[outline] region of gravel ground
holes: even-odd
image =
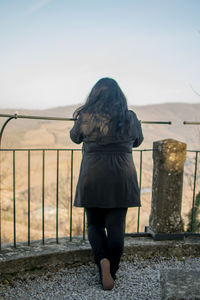
[[[93,265],[82,266],[70,269],[66,268],[54,273],[47,272],[46,274],[41,275],[31,274],[33,275],[27,274],[22,278],[17,278],[6,283],[0,284],[0,300],[9,299],[41,299],[45,300],[50,299],[91,300],[110,300],[124,299],[139,300],[154,300],[161,299],[160,294],[160,273],[164,270],[174,268],[179,269],[183,268],[186,270],[196,270],[200,271],[200,258],[184,258],[178,259],[174,258],[169,260],[163,259],[140,260],[136,258],[131,262],[121,262],[120,269],[117,274],[117,280],[115,281],[115,285],[112,291],[105,291],[102,289],[96,267]]]

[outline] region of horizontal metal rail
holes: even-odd
[[[50,120],[67,121],[73,121],[76,119],[70,118],[51,117],[41,116],[36,116],[32,115],[34,116],[28,115],[20,115],[16,113],[17,114],[0,114],[0,117],[4,117],[17,119],[21,118],[22,119],[29,119]]]
[[[142,124],[153,124],[157,125],[156,124],[160,125],[164,124],[162,125],[170,125],[173,123],[170,121],[141,121]]]
[[[77,149],[71,148],[58,148],[60,149],[54,148],[17,148],[11,149],[13,148],[7,149],[5,149],[1,148],[0,151],[7,151],[5,152],[12,151],[29,151],[27,150],[34,151],[44,151],[42,150],[49,151],[58,151],[56,150],[63,151],[82,151],[82,149],[78,148]],[[135,149],[131,151],[136,152],[141,152],[141,151],[143,152],[154,151],[158,149]],[[191,152],[196,152],[195,150]]]
[[[5,130],[5,128],[10,121],[14,119],[20,119],[18,118],[25,119],[34,119],[38,120],[57,121],[76,121],[76,119],[72,118],[63,118],[44,116],[24,115],[20,115],[16,113],[14,114],[0,114],[0,117],[4,117],[8,118],[3,124],[0,131],[0,148],[1,146],[1,142],[4,130]],[[164,122],[160,121],[141,121],[142,124],[164,124],[171,125],[171,121]]]
[[[200,125],[200,122],[196,122],[184,121],[183,124],[186,125]]]
[[[18,118],[27,119],[31,119],[48,120],[67,121],[75,121],[77,120],[73,118],[69,118],[51,117],[42,116],[26,115],[20,115],[16,113],[17,114],[0,114],[0,117],[5,117],[15,119],[20,119]],[[170,125],[173,123],[170,121],[141,121],[141,123],[146,124],[165,124]]]

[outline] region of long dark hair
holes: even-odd
[[[76,109],[73,116],[76,120],[82,113],[87,113],[88,116],[90,116],[90,120],[96,120],[97,124],[100,119],[104,122],[107,127],[108,121],[114,127],[116,132],[122,133],[127,126],[125,125],[129,123],[129,118],[127,102],[126,98],[118,84],[114,79],[110,78],[102,78],[95,84],[90,93],[84,105]]]

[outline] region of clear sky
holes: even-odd
[[[73,104],[84,102],[90,90],[97,80],[103,77],[111,77],[117,80],[128,99],[129,105],[142,105],[169,102],[182,102],[195,103],[200,102],[200,76],[200,0],[40,0],[0,0],[0,108],[21,108],[40,109]]]

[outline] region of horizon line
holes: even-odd
[[[13,107],[15,108],[1,107],[0,105],[0,110],[26,110],[31,111],[29,110],[36,111],[40,111],[56,109],[67,107],[78,107],[83,105],[85,103],[80,103],[76,104],[70,104],[55,106],[44,108],[29,108],[17,107],[19,108]],[[200,102],[191,102],[193,103],[185,102],[165,102],[161,103],[155,103],[139,105],[135,104],[128,104],[128,107],[144,107],[151,106],[168,105],[173,105],[177,104],[182,105],[182,104],[191,105],[196,105],[200,104]]]

